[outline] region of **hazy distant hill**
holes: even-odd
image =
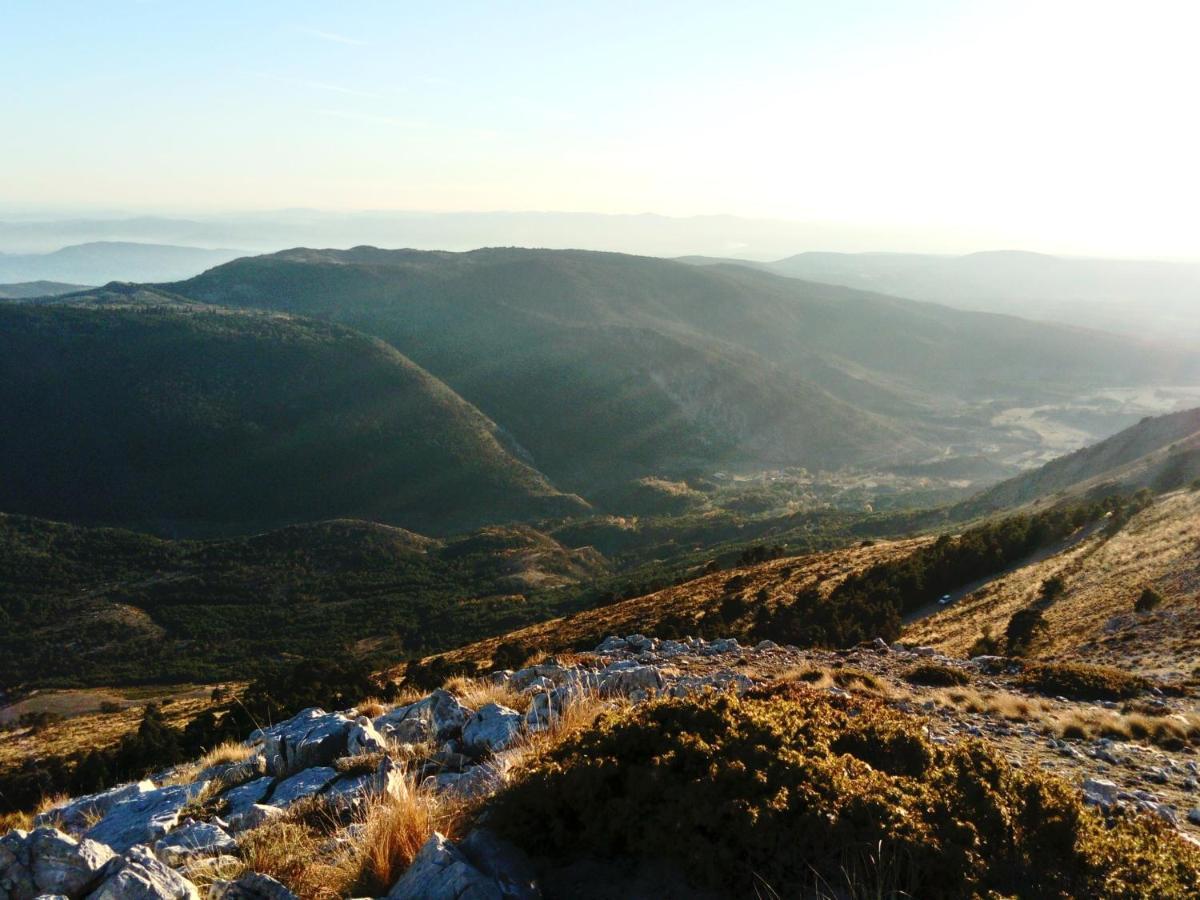
[[[1060,257],[1020,251],[996,251],[954,256],[890,253],[845,253],[806,252],[769,263],[730,261],[784,275],[937,302],[961,308],[1007,313],[1036,319],[1059,321],[1157,339],[1200,343],[1200,316],[1195,315],[1200,299],[1200,264],[1145,260],[1122,260]],[[688,261],[726,262],[692,257]]]
[[[103,284],[111,281],[144,282],[185,278],[242,255],[241,251],[164,245],[158,244],[102,241],[64,247],[53,252],[33,254],[0,254],[0,282],[15,282],[44,280],[88,284]]]
[[[1030,402],[1100,385],[1174,382],[1200,374],[1197,356],[1165,352],[1113,336],[958,310],[753,271],[741,266],[692,266],[662,259],[580,251],[490,249],[461,254],[360,248],[347,251],[302,249],[233,261],[169,289],[208,302],[285,310],[347,323],[385,338],[501,423],[555,480],[578,491],[648,473],[740,463],[829,466],[924,456],[932,445],[976,438],[989,422],[973,406],[993,401]]]
[[[56,296],[88,289],[86,285],[72,284],[49,281],[33,281],[10,284],[0,284],[0,299],[23,299],[47,296]]]
[[[74,295],[58,305],[0,305],[0,442],[0,510],[73,520],[142,526],[161,531],[245,531],[252,527],[340,516],[364,517],[424,529],[454,529],[579,509],[583,502],[559,493],[537,472],[506,451],[496,425],[434,377],[382,342],[337,325],[281,316],[196,308],[148,289],[114,287],[89,295]]]
[[[1039,468],[998,484],[963,505],[981,512],[1012,507],[1039,500],[1056,498],[1065,493],[1079,494],[1098,489],[1108,490],[1116,485],[1128,490],[1149,486],[1159,492],[1183,487],[1200,477],[1200,408],[1148,419],[1105,440],[1054,460]]]

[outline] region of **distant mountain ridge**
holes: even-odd
[[[104,284],[112,281],[141,282],[164,281],[188,277],[211,267],[243,255],[241,251],[131,242],[99,241],[83,244],[67,246],[52,252],[36,254],[0,254],[0,282],[53,281],[81,284]]]
[[[566,495],[506,449],[500,428],[438,380],[383,342],[341,326],[277,314],[213,309],[145,287],[113,285],[99,291],[62,298],[50,305],[0,304],[0,456],[6,476],[0,484],[0,510],[77,521],[142,527],[165,533],[228,533],[338,516],[369,518],[424,530],[451,531],[496,522],[565,514],[587,508],[579,498]]]
[[[801,279],[831,283],[974,310],[1006,313],[1040,320],[1057,321],[1200,347],[1200,321],[1194,313],[1200,301],[1200,263],[1063,257],[1025,251],[1003,250],[979,252],[960,256],[902,253],[852,253],[806,252],[768,262],[688,256],[685,261],[704,264],[732,263]]]

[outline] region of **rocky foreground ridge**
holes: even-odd
[[[364,828],[355,813],[380,796],[404,797],[415,789],[480,803],[503,786],[515,753],[539,733],[553,728],[574,702],[621,705],[714,691],[744,693],[759,684],[794,678],[835,695],[863,691],[925,718],[929,737],[936,744],[963,738],[985,738],[1016,766],[1048,769],[1079,785],[1086,802],[1107,811],[1141,810],[1172,824],[1181,839],[1200,845],[1200,765],[1188,742],[1119,740],[1086,726],[1120,718],[1128,709],[1116,701],[1081,701],[1032,694],[1021,679],[1021,662],[998,657],[944,658],[929,648],[875,643],[844,651],[799,650],[765,641],[750,649],[731,639],[674,641],[634,635],[608,638],[591,652],[491,675],[491,681],[529,700],[524,712],[493,701],[471,708],[456,694],[441,688],[411,703],[333,712],[312,708],[248,736],[243,757],[197,769],[180,766],[146,780],[64,802],[38,815],[31,830],[15,830],[0,838],[0,900],[155,898],[286,898],[296,896],[275,878],[246,869],[240,857],[248,834],[309,804],[318,803],[346,822],[322,850],[332,859],[353,852]],[[387,894],[387,898],[531,898],[541,896],[536,867],[521,851],[486,829],[486,812],[463,839],[454,843],[435,831]],[[1195,704],[1150,684],[1137,713],[1185,727],[1195,721]],[[917,671],[934,672],[944,686],[913,684]]]

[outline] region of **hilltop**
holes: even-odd
[[[991,423],[999,408],[1067,398],[1107,385],[1187,383],[1200,372],[1200,356],[1098,333],[971,312],[778,276],[737,266],[691,266],[667,260],[607,253],[496,248],[457,254],[359,247],[348,251],[300,249],[234,261],[167,289],[203,302],[280,310],[349,324],[389,341],[500,423],[556,483],[584,494],[650,475],[673,477],[698,469],[800,465],[827,468],[929,459],[949,445],[961,452],[987,444],[999,458],[1042,446],[1035,436]]]
[[[51,305],[0,305],[0,456],[7,476],[0,485],[0,510],[86,523],[133,526],[164,533],[238,533],[322,518],[353,517],[442,532],[509,520],[565,514],[586,508],[582,501],[558,491],[540,474],[514,455],[498,426],[440,381],[383,342],[342,326],[294,317],[215,309],[138,286],[112,286],[104,291],[61,298]]]

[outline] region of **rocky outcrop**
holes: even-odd
[[[138,844],[153,844],[175,827],[185,806],[204,789],[204,783],[197,782],[187,785],[165,787],[133,795],[111,806],[106,815],[96,824],[85,832],[86,837],[109,846],[118,852],[124,852]]]
[[[269,772],[278,777],[284,777],[317,766],[325,766],[348,753],[347,744],[353,721],[339,713],[328,713],[314,707],[306,709],[284,722],[252,734],[250,740],[261,744]]]
[[[74,898],[80,896],[99,880],[101,873],[115,856],[109,847],[87,839],[79,841],[53,828],[42,826],[31,832],[15,830],[0,838],[0,896],[14,900],[29,900],[40,895],[62,895]]]
[[[99,887],[87,896],[87,900],[199,900],[200,895],[194,884],[157,859],[148,847],[138,846],[110,864]]]
[[[457,737],[473,712],[462,705],[450,692],[438,689],[420,701],[391,711],[375,719],[373,724],[378,733],[405,743],[417,743],[427,740],[442,742]]]

